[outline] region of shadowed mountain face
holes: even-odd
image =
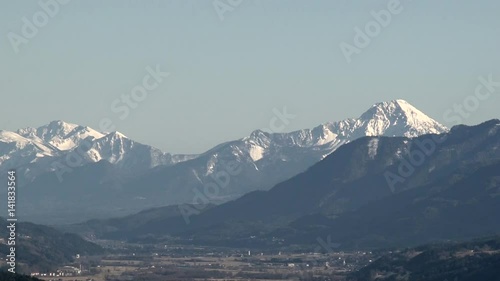
[[[327,123],[314,128],[287,133],[268,133],[259,130],[242,139],[221,144],[200,155],[172,155],[136,142],[117,132],[103,134],[89,128],[58,121],[36,129],[28,128],[13,132],[3,132],[0,136],[0,152],[4,153],[0,160],[0,169],[17,168],[24,193],[20,199],[24,205],[20,213],[23,219],[50,224],[81,221],[93,218],[100,218],[125,215],[149,208],[178,204],[189,204],[198,205],[227,202],[255,190],[268,190],[275,185],[297,175],[326,157],[343,145],[364,136],[415,137],[425,134],[447,132],[446,128],[403,100],[375,104],[359,118]],[[376,139],[371,145],[371,153],[376,151]]]
[[[295,242],[312,241],[317,237],[327,236],[334,241],[341,241],[344,247],[359,248],[390,247],[396,246],[401,247],[435,241],[461,240],[500,233],[500,224],[496,215],[500,210],[500,160],[494,164],[485,166],[479,165],[471,165],[457,170],[441,180],[434,181],[430,184],[402,192],[396,195],[368,204],[357,210],[335,218],[318,215],[304,217],[292,223],[289,228],[278,231],[283,234],[291,243]]]
[[[493,215],[498,211],[500,166],[500,120],[493,120],[474,127],[460,126],[454,127],[449,133],[440,135],[427,135],[415,138],[366,137],[343,146],[325,159],[305,172],[277,185],[269,191],[253,192],[239,199],[210,209],[199,215],[189,216],[189,225],[185,220],[186,216],[170,216],[143,223],[140,229],[128,228],[104,234],[109,237],[136,239],[144,235],[174,235],[184,238],[191,238],[204,243],[215,243],[223,237],[242,243],[269,243],[272,237],[283,239],[289,244],[315,243],[316,238],[328,236],[345,247],[373,247],[419,243],[436,240],[466,238],[500,231],[500,225]],[[259,237],[247,242],[249,236]]]
[[[101,254],[105,252],[100,246],[84,240],[79,236],[75,234],[65,233],[60,232],[50,227],[28,223],[16,223],[17,236],[16,243],[16,252],[17,272],[27,273],[45,271],[51,271],[63,264],[73,262],[77,254],[83,256]],[[4,244],[0,244],[0,253],[4,256],[10,253],[10,246]],[[7,227],[2,227],[0,230],[1,237],[8,237],[9,233]],[[8,225],[5,219],[0,218],[0,222],[3,226]],[[1,280],[9,280],[7,279],[0,279]]]

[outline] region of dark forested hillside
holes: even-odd
[[[29,265],[29,269],[41,271],[53,269],[56,266],[71,262],[77,254],[84,255],[91,255],[103,253],[103,249],[99,246],[84,240],[79,236],[75,234],[63,233],[49,227],[30,223],[17,223],[17,236],[16,247],[19,267],[23,272],[28,269],[23,265]],[[4,255],[8,254],[8,245],[0,244],[0,254]],[[0,228],[0,237],[8,237],[7,228]],[[1,225],[6,225],[5,219],[0,219]]]
[[[383,257],[369,266],[350,276],[350,281],[394,281],[398,280],[419,281],[442,281],[446,280],[453,281],[495,281],[500,280],[500,241],[500,237],[463,243],[424,246],[397,252]]]
[[[14,274],[7,272],[0,271],[0,280],[3,281],[42,281],[39,279],[23,275],[15,274]]]

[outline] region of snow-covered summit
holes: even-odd
[[[73,162],[69,165],[75,165],[74,161],[75,157],[81,158],[77,165],[84,165],[105,160],[127,171],[141,172],[159,165],[170,165],[194,158],[194,156],[173,156],[153,147],[135,142],[119,132],[103,133],[89,127],[57,120],[36,128],[29,127],[17,130],[16,132],[0,131],[0,171],[7,168],[19,167],[21,170],[28,171],[34,176],[41,173],[53,170],[50,165],[56,162],[65,164],[67,157],[70,153],[75,153],[71,158]]]
[[[154,167],[162,165],[169,165],[176,164],[169,153],[165,153],[158,149],[150,146],[139,143],[128,138],[120,132],[112,132],[94,141],[91,148],[86,153],[86,158],[91,162],[97,162],[104,160],[116,165],[124,170],[128,171],[143,172]]]
[[[242,139],[243,142],[254,145],[265,144],[262,148],[267,148],[273,143],[279,143],[280,146],[289,146],[317,148],[323,146],[332,148],[337,147],[342,144],[364,136],[395,136],[414,137],[426,134],[437,134],[447,132],[447,128],[426,115],[404,100],[393,100],[395,101],[377,103],[356,119],[351,118],[340,121],[324,123],[312,129],[301,130],[288,133],[275,133],[273,134],[265,133],[259,130],[255,131],[248,137]]]
[[[211,159],[220,159],[221,163],[233,160],[246,162],[259,171],[281,162],[293,161],[311,164],[321,160],[341,146],[356,139],[366,136],[390,136],[414,137],[426,134],[435,134],[447,132],[447,128],[426,115],[404,100],[395,100],[375,104],[358,118],[351,118],[340,121],[324,123],[312,129],[307,129],[286,133],[269,133],[258,130],[254,131],[247,137],[218,146],[204,154]],[[209,170],[199,172],[203,174],[208,173],[213,170],[217,170],[216,164],[212,163]],[[307,166],[298,168],[307,168]]]
[[[299,130],[288,133],[274,133],[256,130],[247,137],[219,144],[201,155],[171,155],[153,147],[139,143],[118,132],[99,132],[90,128],[60,121],[55,121],[38,128],[27,128],[14,132],[0,131],[0,173],[11,167],[17,168],[20,175],[24,175],[26,179],[33,180],[34,186],[38,183],[37,176],[58,169],[52,165],[66,165],[71,172],[84,165],[105,161],[113,164],[113,169],[104,171],[106,180],[94,187],[79,192],[98,199],[102,191],[113,189],[130,191],[125,193],[119,192],[122,199],[144,207],[144,201],[150,206],[187,203],[192,204],[194,192],[216,185],[219,191],[211,200],[218,202],[230,200],[252,191],[260,189],[268,189],[306,170],[343,145],[365,136],[403,136],[412,137],[424,134],[446,132],[446,128],[403,100],[377,103],[358,118],[352,118],[334,122],[328,122],[310,129]],[[378,138],[374,137],[369,142],[367,152],[369,157],[374,160],[380,152]],[[85,169],[79,169],[84,177],[94,177],[95,169]],[[110,202],[109,209],[121,209],[121,205]],[[135,178],[131,185],[123,185],[123,181]],[[73,182],[62,182],[60,187],[71,186]],[[137,203],[137,196],[148,199]],[[40,190],[40,194],[44,194],[44,190]]]
[[[5,163],[9,163],[14,167],[30,166],[30,170],[48,171],[53,161],[64,162],[68,154],[75,152],[83,158],[81,165],[105,160],[126,171],[143,171],[158,166],[164,165],[168,166],[191,160],[197,160],[193,164],[196,176],[209,175],[214,171],[220,171],[229,160],[248,165],[251,170],[275,175],[275,180],[268,181],[272,183],[290,177],[322,159],[344,144],[365,136],[399,136],[414,137],[425,134],[446,132],[448,129],[403,100],[376,103],[358,118],[351,118],[336,122],[328,122],[311,129],[300,130],[288,133],[272,133],[256,130],[247,137],[221,144],[200,155],[171,155],[153,147],[136,142],[117,132],[104,133],[91,128],[61,121],[54,121],[41,127],[20,129],[16,132],[0,131],[0,170],[5,169]],[[285,168],[280,165],[287,163]]]
[[[169,193],[179,201],[192,197],[192,191],[204,185],[211,185],[223,175],[231,175],[230,179],[226,178],[218,196],[229,200],[255,190],[262,189],[266,190],[302,172],[323,159],[343,145],[365,136],[400,136],[412,137],[425,134],[446,132],[447,129],[403,100],[396,100],[376,104],[370,108],[358,118],[352,118],[334,122],[328,122],[310,129],[299,130],[287,133],[275,133],[256,130],[246,137],[236,140],[223,143],[214,147],[196,158],[176,166],[157,170],[151,178],[162,178],[162,186],[168,188]],[[373,138],[368,147],[368,156],[373,159],[378,155],[378,138]]]
[[[365,134],[369,136],[376,136],[380,135],[414,137],[424,134],[434,133],[437,134],[446,132],[448,129],[413,106],[405,100],[398,99],[388,102],[382,102],[374,105],[357,120],[363,125],[357,127],[364,129]]]
[[[68,151],[80,145],[82,141],[91,137],[91,139],[99,139],[105,135],[91,128],[77,125],[58,120],[59,121],[53,121],[46,125],[36,128],[25,128],[17,131],[18,134],[27,138],[41,142],[47,143],[62,151]]]

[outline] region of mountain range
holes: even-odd
[[[22,176],[20,180],[24,187],[20,201],[25,206],[20,213],[24,219],[39,222],[71,222],[93,218],[131,214],[148,208],[178,204],[204,205],[229,201],[256,190],[268,190],[275,185],[300,173],[322,160],[343,145],[365,136],[414,137],[426,134],[440,134],[449,130],[402,99],[376,104],[358,118],[322,124],[314,128],[287,133],[270,133],[258,130],[241,139],[221,144],[200,155],[173,155],[134,141],[118,132],[99,132],[88,127],[57,121],[41,127],[21,129],[15,132],[0,131],[0,172],[15,167]]]
[[[390,247],[403,247],[431,242],[466,239],[500,233],[500,224],[495,216],[500,210],[500,120],[492,120],[476,126],[455,126],[448,133],[424,135],[416,138],[396,137],[364,137],[343,146],[304,172],[275,186],[268,191],[254,191],[236,200],[206,209],[200,214],[190,214],[188,223],[184,215],[171,207],[147,212],[121,219],[94,221],[76,226],[79,231],[91,233],[106,238],[139,241],[175,237],[188,243],[207,245],[247,247],[276,247],[288,245],[314,245],[319,237],[334,242],[344,248],[359,249]]]
[[[125,171],[139,173],[159,165],[171,165],[195,157],[186,155],[179,155],[173,156],[158,149],[135,142],[119,132],[101,133],[91,128],[60,121],[53,121],[46,125],[36,128],[28,128],[20,129],[15,132],[5,131],[0,131],[0,170],[3,171],[14,168],[23,174],[25,180],[30,181],[40,174],[52,171],[63,164],[69,168],[74,168],[104,160],[119,167]]]

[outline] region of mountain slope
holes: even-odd
[[[54,147],[38,140],[34,140],[26,138],[16,133],[7,131],[0,131],[0,170],[5,171],[8,169],[28,165],[42,159],[53,157],[56,153]]]
[[[17,234],[16,247],[16,259],[18,271],[26,273],[41,271],[48,271],[53,270],[63,264],[72,262],[77,254],[83,255],[91,255],[102,254],[104,251],[100,246],[84,240],[75,234],[63,233],[49,227],[45,226],[28,223],[18,223],[16,226]],[[10,246],[0,242],[0,253],[5,257],[9,252]],[[1,237],[8,237],[8,229],[3,226],[0,230]],[[1,225],[7,225],[6,219],[0,218]]]
[[[256,190],[268,190],[273,186],[302,172],[323,159],[341,146],[360,137],[377,135],[414,137],[421,134],[447,132],[446,128],[430,118],[403,100],[395,100],[374,105],[358,119],[348,119],[338,122],[325,123],[315,128],[286,133],[269,133],[257,130],[247,137],[221,144],[198,156],[173,156],[148,146],[137,143],[116,132],[97,138],[83,134],[90,143],[80,142],[79,146],[67,151],[57,151],[56,156],[48,158],[40,170],[47,167],[47,162],[51,160],[64,165],[68,164],[68,152],[83,158],[77,166],[92,164],[104,160],[116,166],[123,175],[134,176],[127,181],[98,182],[88,190],[107,190],[109,185],[117,186],[120,191],[119,200],[114,200],[103,206],[110,211],[125,209],[135,210],[177,204],[185,204],[200,205],[225,202]],[[43,190],[45,196],[55,199],[62,210],[72,207],[85,208],[84,202],[72,197],[63,197],[61,193],[50,193],[75,185],[70,179],[63,179],[79,167],[72,167],[62,179],[60,174],[54,182],[35,180],[25,189]],[[27,134],[28,130],[23,130],[26,136],[36,135],[37,139],[56,144],[54,136],[75,134],[70,132],[84,129],[59,122],[53,122],[50,129],[44,128],[36,130],[37,134]],[[27,194],[26,203],[30,206],[36,205],[37,198]],[[98,193],[89,193],[88,197],[100,197]],[[35,214],[39,219],[44,210]],[[68,220],[76,221],[73,216],[68,216]],[[93,217],[85,216],[77,219],[88,219]],[[60,216],[65,216],[65,212],[60,211]],[[34,167],[29,166],[30,171],[35,171]],[[113,212],[102,212],[110,216]],[[69,139],[66,137],[57,137],[57,139]],[[27,218],[31,219],[30,214],[26,213]]]
[[[146,234],[142,229],[147,229],[147,234],[163,235],[168,234],[205,243],[219,243],[221,237],[247,243],[270,243],[271,237],[278,237],[290,243],[314,243],[316,238],[330,235],[345,246],[380,246],[387,242],[400,243],[418,243],[414,236],[425,240],[455,238],[449,231],[440,236],[431,232],[434,223],[445,225],[462,237],[479,235],[499,229],[500,225],[490,220],[484,228],[477,228],[476,232],[458,232],[459,222],[454,220],[450,226],[442,221],[451,218],[460,219],[466,210],[471,212],[470,218],[478,221],[488,210],[493,214],[499,205],[495,196],[500,159],[500,120],[493,120],[473,127],[461,126],[454,127],[449,133],[440,135],[427,135],[411,139],[399,137],[366,137],[343,146],[325,159],[305,172],[277,185],[269,191],[252,192],[236,200],[205,211],[199,215],[191,215],[188,225],[182,216],[159,218],[149,224],[145,224],[139,229],[109,233],[109,237],[138,238]],[[426,211],[435,208],[443,212],[443,220],[426,220]],[[392,185],[388,173],[401,176],[401,180]],[[425,156],[423,160],[412,163],[417,152]],[[410,169],[408,174],[398,172],[402,167]],[[390,233],[397,235],[389,239],[376,239],[380,237],[391,237]],[[410,221],[404,218],[412,216],[416,218]],[[252,235],[260,238],[247,240]],[[471,192],[475,183],[479,186]]]
[[[206,200],[212,201],[233,199],[254,190],[267,190],[278,183],[290,178],[304,171],[343,145],[363,136],[370,135],[404,136],[413,137],[423,134],[447,132],[446,128],[431,119],[404,101],[397,100],[390,102],[376,104],[359,119],[348,119],[343,121],[323,124],[311,130],[307,129],[288,133],[268,133],[261,131],[255,131],[248,137],[238,140],[222,144],[192,160],[173,167],[163,167],[132,182],[129,186],[135,186],[140,183],[146,187],[141,191],[146,198],[153,200],[163,197],[163,204],[174,204],[185,203],[198,204],[195,194],[202,193]],[[237,163],[237,175],[228,175],[231,166]],[[218,185],[217,192],[206,191],[208,186]],[[228,179],[222,183],[220,179],[224,174]]]
[[[330,218],[316,215],[304,217],[291,224],[291,229],[287,230],[286,239],[293,243],[301,243],[322,235],[328,235],[332,239],[341,243],[346,247],[359,248],[401,247],[431,242],[468,239],[500,233],[500,224],[494,214],[500,212],[500,161],[494,164],[479,167],[469,166],[459,169],[444,179],[396,195],[367,205],[351,213],[344,214],[336,218]]]

